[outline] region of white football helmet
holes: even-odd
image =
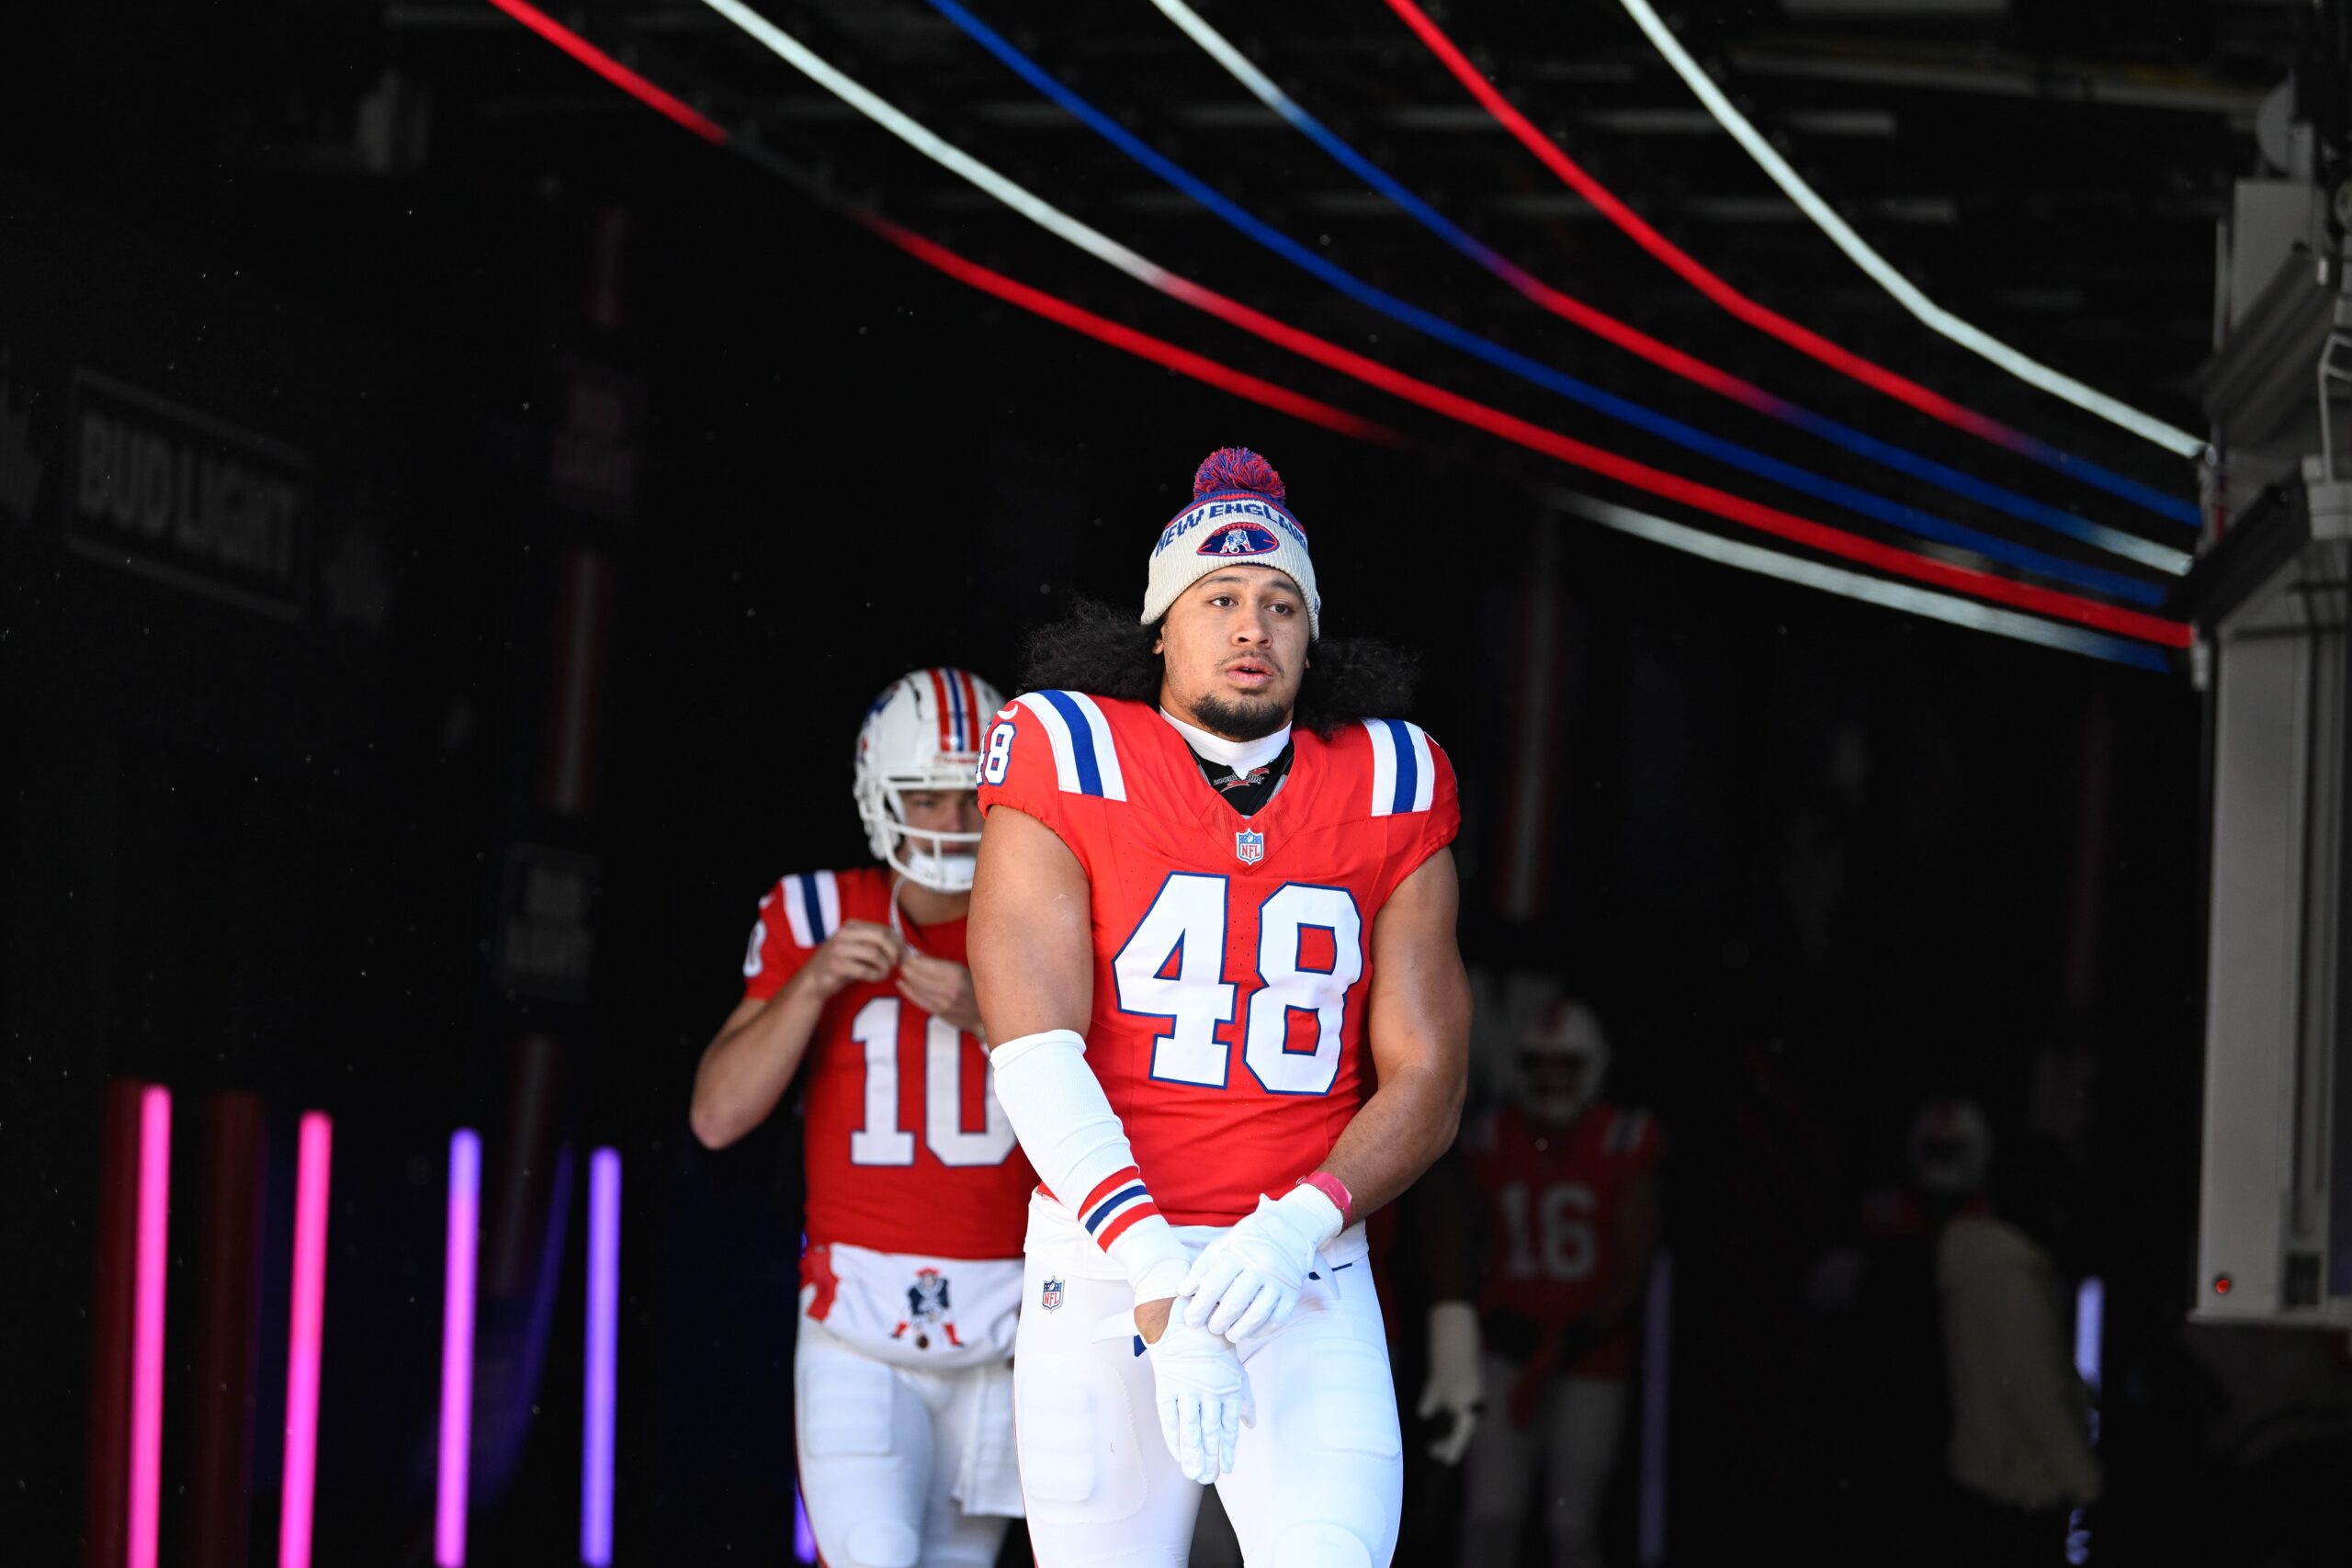
[[[970,792],[974,789],[983,736],[1004,699],[996,688],[968,671],[944,667],[914,671],[893,683],[872,705],[859,732],[854,774],[854,795],[874,855],[918,885],[944,892],[966,892],[972,885],[978,833],[909,830],[901,798],[909,791]]]
[[[1610,1048],[1597,1015],[1580,1000],[1564,999],[1548,1004],[1531,1022],[1519,1045],[1519,1065],[1526,1107],[1539,1118],[1564,1125],[1600,1097],[1610,1060]]]

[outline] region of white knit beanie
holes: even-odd
[[[1223,567],[1237,564],[1262,566],[1284,572],[1295,581],[1306,601],[1311,639],[1319,636],[1320,604],[1305,530],[1284,506],[1285,490],[1280,476],[1262,457],[1245,447],[1225,447],[1213,452],[1196,470],[1192,502],[1165,526],[1152,550],[1141,622],[1155,624],[1193,583]]]

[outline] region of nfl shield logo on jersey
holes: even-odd
[[[1058,1311],[1063,1303],[1063,1280],[1049,1277],[1044,1281],[1041,1292],[1041,1307],[1047,1312]]]
[[[1256,864],[1263,859],[1265,841],[1263,833],[1244,829],[1236,833],[1236,852],[1238,859],[1245,864]]]

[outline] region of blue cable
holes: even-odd
[[[1144,142],[1053,76],[954,0],[928,0],[931,5],[1029,84],[1145,167],[1266,248],[1385,316],[1547,389],[1692,451],[1923,537],[2007,563],[2022,570],[2143,604],[2160,604],[2167,595],[2164,587],[2110,570],[2075,562],[1962,525],[1768,457],[1589,384],[1386,293],[1268,225]]]
[[[1771,415],[1864,457],[1932,483],[1966,499],[2176,575],[2185,572],[2191,558],[2186,553],[2102,525],[1902,448],[1767,391],[1778,407]],[[1277,113],[1334,159],[1453,249],[1516,288],[1515,279],[1536,280],[1517,265],[1464,230],[1330,130],[1272,82]],[[2138,492],[2129,497],[2177,521],[2199,522],[2195,507],[2120,476],[2108,476]]]

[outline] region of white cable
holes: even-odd
[[[1084,224],[945,141],[850,78],[739,0],[703,0],[704,4],[729,19],[799,72],[927,157],[975,185],[1041,227],[1152,287],[1165,290],[1172,276],[1166,270]]]
[[[2180,456],[2194,458],[2205,453],[2207,441],[2135,409],[2035,360],[1936,304],[1858,235],[1774,149],[1689,54],[1646,0],[1620,0],[1624,8],[1717,121],[1741,144],[1781,190],[1860,268],[1925,325],[2025,381]]]
[[[2117,660],[2148,667],[2142,646],[2100,633],[1855,571],[1728,538],[1573,491],[1549,488],[1543,493],[1555,507],[1607,527],[1721,564],[1841,596],[1986,633],[2113,660],[2125,649],[2134,656]]]
[[[1152,0],[1153,5],[1266,106],[1288,120],[1296,121],[1299,118],[1298,106],[1237,49],[1181,0]]]

